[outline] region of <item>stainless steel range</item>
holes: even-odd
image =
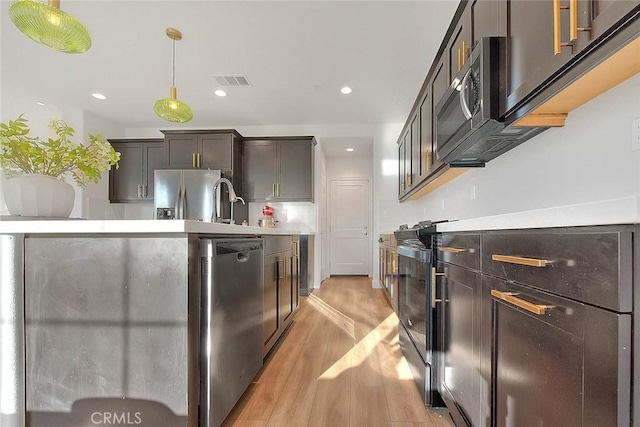
[[[441,345],[439,329],[441,315],[440,292],[436,280],[436,222],[423,221],[410,228],[405,225],[394,233],[398,243],[397,249],[398,257],[398,290],[399,300],[398,307],[400,344],[404,355],[411,369],[414,379],[426,406],[443,406],[444,404],[438,392],[438,371],[437,362]]]

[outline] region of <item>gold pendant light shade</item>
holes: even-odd
[[[33,40],[55,50],[67,53],[83,53],[91,47],[91,38],[85,27],[72,16],[59,9],[59,0],[50,0],[49,5],[33,0],[18,0],[9,7],[9,16],[19,30]]]
[[[182,123],[190,121],[193,116],[191,109],[187,104],[177,99],[177,91],[175,85],[175,40],[182,40],[182,34],[177,30],[173,28],[167,28],[166,35],[173,40],[172,71],[172,81],[171,94],[170,98],[164,98],[156,101],[153,108],[156,114],[163,119],[171,122]]]

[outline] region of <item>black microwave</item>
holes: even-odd
[[[506,127],[502,116],[506,101],[507,74],[506,53],[506,37],[485,37],[480,40],[472,52],[470,58],[456,76],[436,106],[435,124],[436,146],[436,155],[439,160],[452,166],[469,167],[480,166],[540,132],[546,128],[516,127]]]

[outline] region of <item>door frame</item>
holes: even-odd
[[[330,277],[332,269],[331,262],[331,256],[333,233],[331,226],[332,204],[332,197],[331,190],[333,182],[345,182],[366,181],[369,186],[368,202],[367,237],[367,276],[371,278],[373,274],[372,267],[372,237],[373,215],[373,192],[372,177],[350,177],[346,178],[340,177],[329,178],[327,187],[328,191],[327,198],[327,209],[326,222],[328,233],[327,251],[328,277]]]

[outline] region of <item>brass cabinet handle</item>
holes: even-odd
[[[570,41],[572,42],[576,40],[578,36],[578,31],[591,31],[591,27],[578,27],[578,0],[570,0],[569,11],[570,9]]]
[[[544,315],[548,309],[552,308],[545,305],[541,305],[535,304],[525,300],[516,297],[517,293],[511,293],[503,292],[496,290],[491,289],[491,294],[492,296],[509,303],[518,307],[526,310],[537,315]]]
[[[410,173],[406,173],[406,186],[410,186],[412,185],[411,182],[411,175]]]
[[[467,55],[467,47],[466,40],[463,40],[462,43],[462,56],[461,54],[462,59],[461,64],[464,65],[465,61],[466,63]],[[461,66],[460,68],[462,68]]]
[[[281,277],[281,273],[286,273],[282,270],[285,270],[285,260],[276,259],[276,263],[275,274],[274,278],[276,281],[282,279],[286,278],[282,276]],[[280,268],[281,262],[283,266],[282,269]]]
[[[141,185],[137,185],[137,196],[138,198],[142,198],[142,187]]]
[[[560,36],[561,38],[560,31],[561,22],[560,11],[560,0],[553,0],[553,15],[554,47],[554,55],[557,55],[561,53],[561,41]]]
[[[283,259],[283,279],[285,283],[287,279],[287,260],[289,260],[288,256]]]
[[[457,52],[458,66],[458,70],[459,72],[462,66],[461,53],[461,48],[458,48]]]
[[[201,168],[201,153],[196,153],[196,166],[197,168]]]
[[[272,186],[272,193],[273,197],[276,197],[277,193],[276,195],[276,183],[273,183]]]
[[[438,251],[443,252],[452,253],[457,254],[467,252],[471,252],[469,249],[465,248],[444,247],[438,247]]]
[[[554,46],[554,55],[557,55],[561,53],[561,46],[571,46],[571,43],[561,43],[561,10],[569,9],[568,7],[560,5],[560,0],[553,0],[554,12],[553,16]]]
[[[196,168],[197,166],[197,153],[192,153],[192,167]]]
[[[564,46],[573,46],[573,42],[578,38],[578,31],[591,31],[591,27],[578,27],[578,0],[569,0],[569,6],[560,6],[560,0],[554,0],[554,20],[553,24],[554,30],[554,54],[557,55],[561,53],[561,48]],[[570,19],[570,41],[566,43],[561,42],[561,20],[560,11],[569,9]]]
[[[143,198],[147,198],[148,196],[148,186],[146,185],[142,185],[142,196]]]
[[[570,41],[573,41],[577,39],[578,30],[577,23],[578,19],[577,0],[570,0],[569,12],[570,14]]]
[[[425,150],[424,155],[425,171],[429,171],[431,167],[430,158],[430,152]]]
[[[545,267],[552,261],[539,259],[522,257],[504,255],[494,254],[492,256],[492,260],[502,262],[521,265],[537,267]]]

